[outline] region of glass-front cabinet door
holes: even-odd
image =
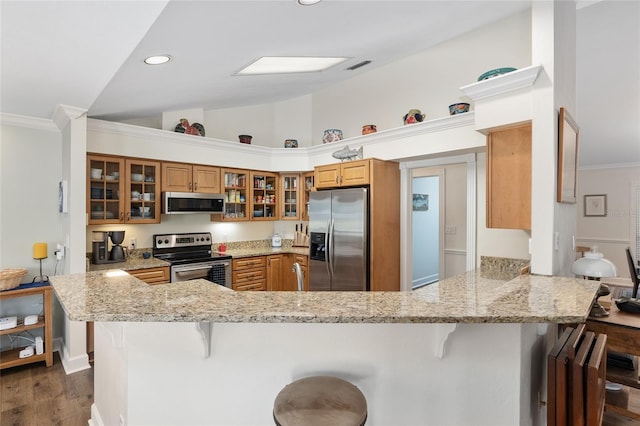
[[[251,172],[250,176],[251,192],[251,220],[276,220],[280,217],[277,206],[278,198],[278,175],[274,173],[264,172]]]
[[[225,211],[222,220],[229,221],[242,221],[249,220],[248,209],[248,191],[247,184],[249,180],[249,171],[240,169],[226,169],[221,169],[224,188],[225,200]],[[217,216],[221,215],[212,215],[212,220]]]
[[[93,155],[88,155],[87,160],[87,212],[89,224],[115,224],[124,222],[124,180],[125,176],[124,169],[124,160],[117,157],[113,157]]]
[[[301,220],[309,220],[309,210],[310,192],[315,190],[314,185],[314,171],[310,171],[302,174],[303,186],[302,190],[301,203]]]
[[[299,184],[300,174],[281,174],[280,180],[281,188],[280,205],[282,206],[281,217],[282,220],[300,220],[299,197]]]
[[[126,171],[126,204],[127,208],[125,219],[126,223],[160,223],[161,203],[160,180],[160,162],[132,159],[127,159],[125,163]]]

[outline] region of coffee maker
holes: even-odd
[[[92,260],[94,264],[103,264],[108,263],[121,262],[125,260],[125,254],[124,249],[121,245],[124,240],[125,231],[93,231],[92,238]],[[109,249],[109,237],[113,243],[110,251]]]

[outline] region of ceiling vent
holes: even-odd
[[[371,63],[373,61],[369,60],[365,60],[365,61],[360,62],[350,67],[346,68],[346,70],[355,70]]]

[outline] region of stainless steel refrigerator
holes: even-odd
[[[368,188],[353,188],[310,192],[309,217],[310,247],[309,267],[310,291],[369,291],[369,261],[368,226],[369,222],[368,205]]]

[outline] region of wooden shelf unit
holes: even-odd
[[[0,335],[18,334],[28,330],[43,329],[43,337],[44,351],[41,355],[34,354],[33,356],[25,358],[19,358],[19,352],[26,347],[32,345],[22,345],[17,348],[7,350],[0,352],[0,370],[6,368],[38,362],[45,361],[47,367],[53,365],[52,324],[52,288],[49,284],[47,286],[19,288],[0,292],[0,300],[37,295],[41,295],[43,299],[43,315],[38,317],[38,323],[25,326],[20,318],[17,327],[0,331]]]

